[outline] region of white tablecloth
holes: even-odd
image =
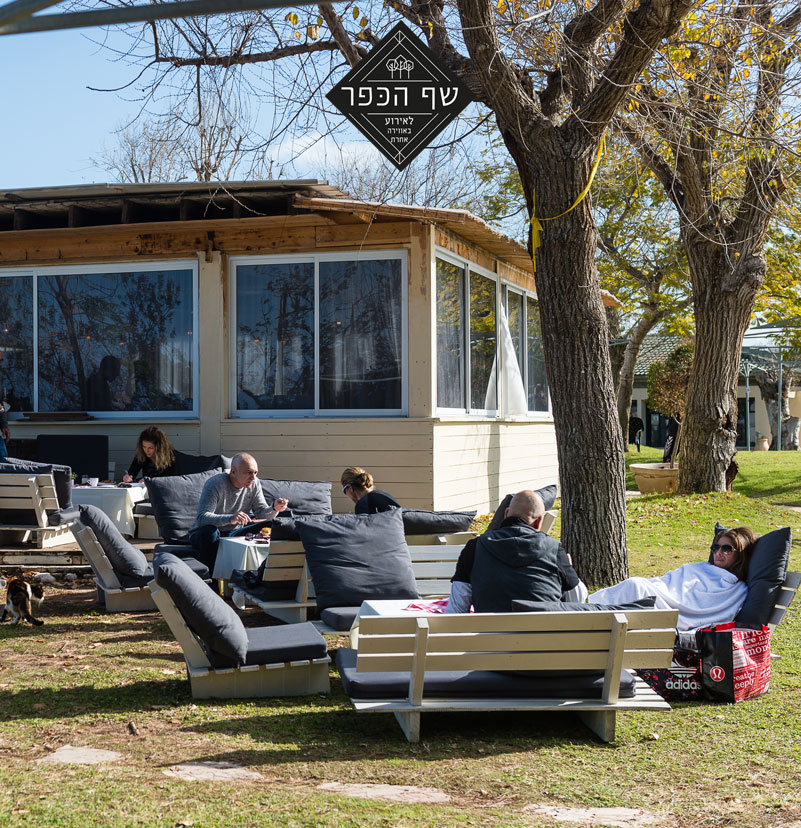
[[[135,533],[135,524],[133,510],[135,504],[147,499],[147,489],[143,486],[134,485],[129,488],[107,487],[73,487],[72,500],[74,505],[92,505],[97,507],[111,519],[123,535],[133,537]]]
[[[229,580],[233,570],[238,569],[256,570],[265,559],[269,549],[269,544],[254,542],[241,537],[222,537],[219,542],[212,578]]]

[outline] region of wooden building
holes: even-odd
[[[118,480],[132,458],[138,432],[148,424],[162,425],[178,450],[202,454],[253,452],[265,477],[337,481],[344,466],[362,465],[404,505],[421,508],[490,510],[507,491],[556,482],[558,474],[553,422],[550,415],[531,262],[525,249],[465,211],[361,203],[320,182],[295,181],[216,184],[99,185],[15,191],[0,194],[0,372],[12,409],[11,436],[107,434]],[[349,511],[350,505],[335,486],[334,511]]]

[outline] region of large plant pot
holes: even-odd
[[[760,451],[769,451],[769,439],[766,437],[759,437],[756,441],[755,450]]]
[[[630,468],[634,476],[640,493],[671,493],[675,490],[678,473],[678,464],[671,467],[669,463],[644,463],[640,464],[631,464]]]

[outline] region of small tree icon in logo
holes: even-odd
[[[407,80],[411,70],[414,66],[414,63],[406,58],[400,56],[387,61],[386,68],[390,71],[391,77],[394,81],[395,77],[395,72],[398,72],[399,79],[403,79],[403,73],[406,72]]]

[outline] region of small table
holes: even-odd
[[[133,537],[135,533],[135,524],[133,508],[136,503],[146,500],[148,496],[145,485],[134,485],[128,488],[121,488],[111,485],[93,487],[83,486],[74,486],[72,492],[72,500],[74,505],[92,505],[98,508],[108,516],[123,535]]]
[[[260,543],[237,536],[238,537],[221,537],[219,543],[212,578],[220,580],[229,580],[234,569],[256,570],[266,558],[269,550],[269,543]]]

